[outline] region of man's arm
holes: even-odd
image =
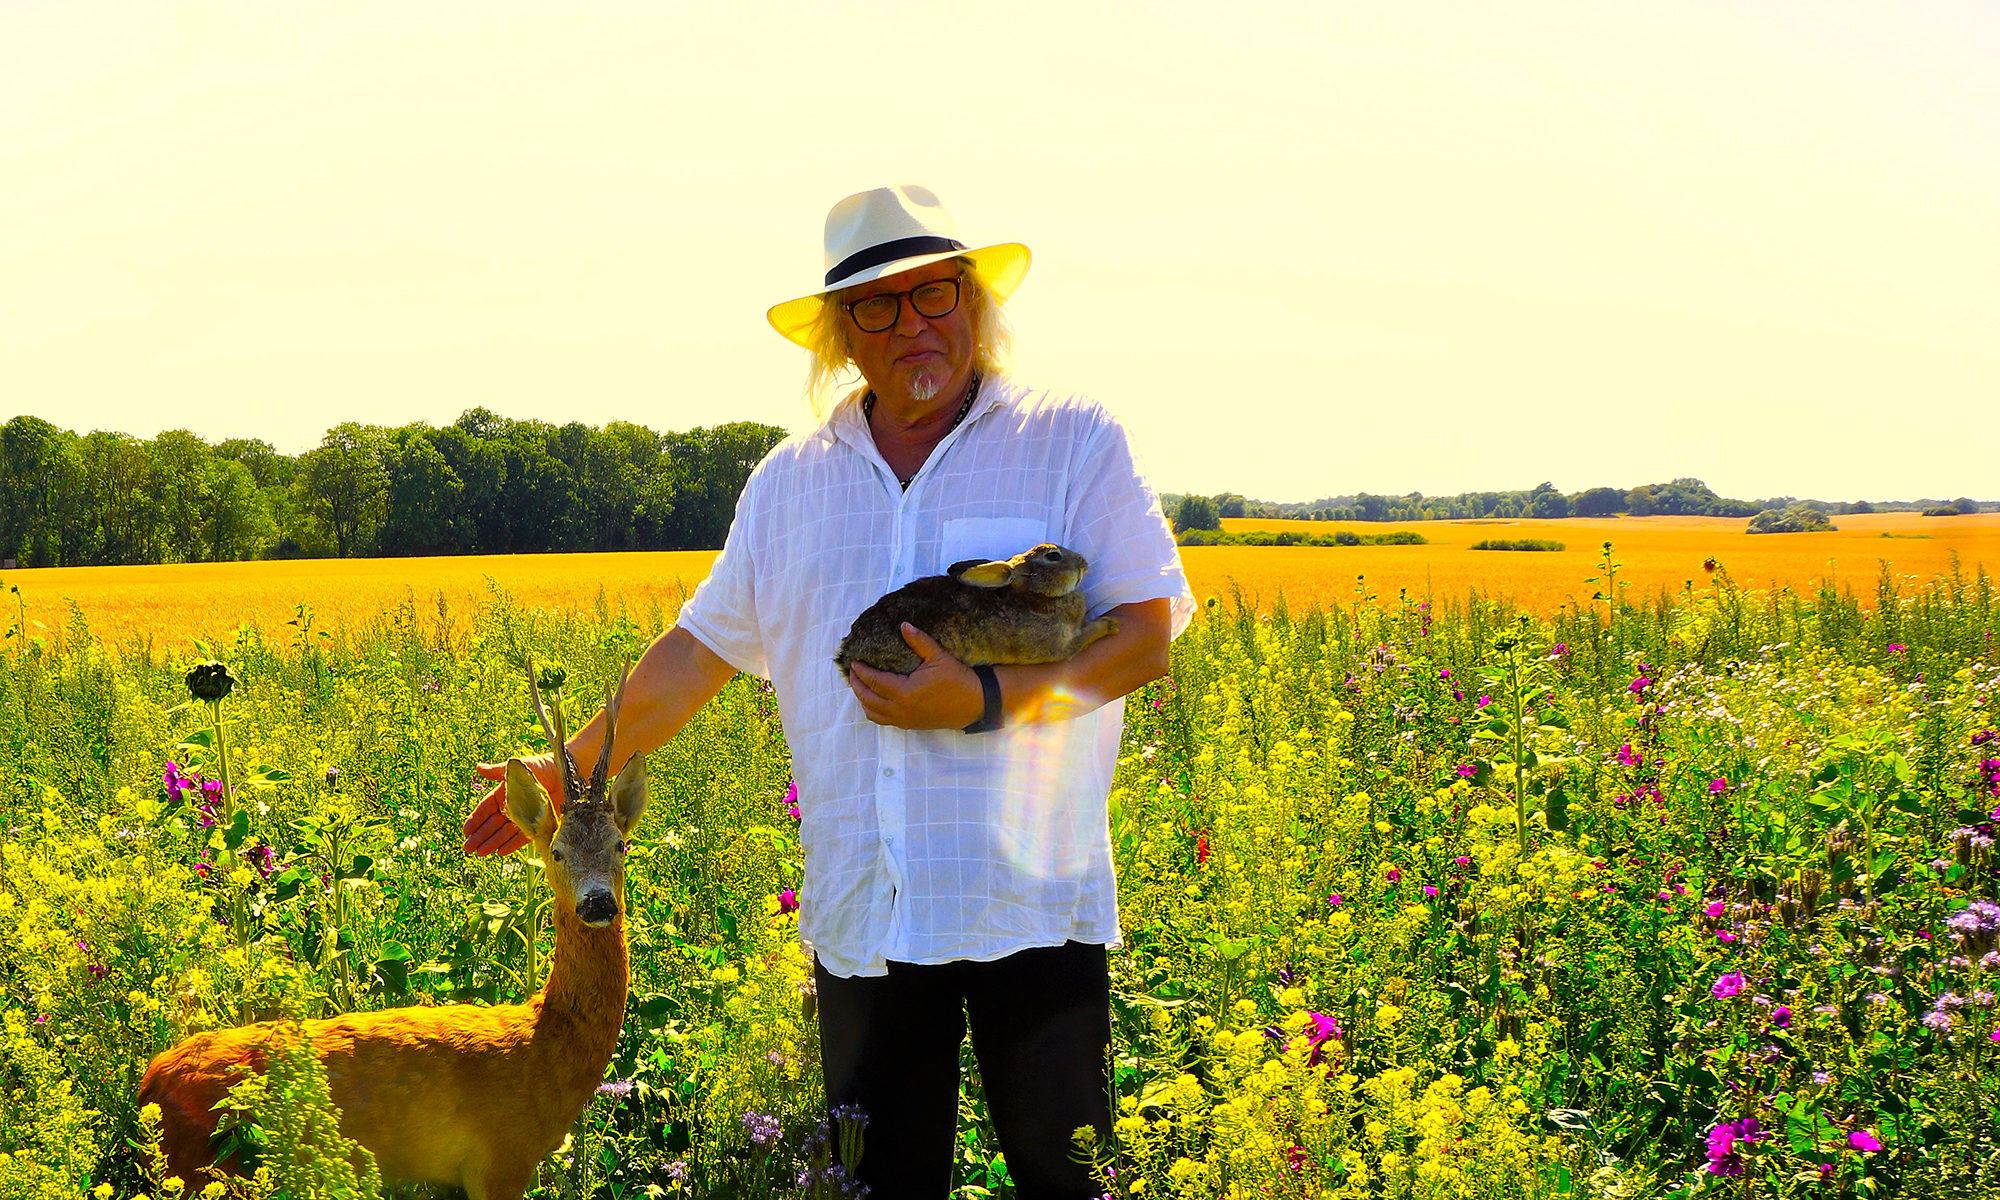
[[[1171,630],[1171,602],[1164,598],[1119,605],[1108,612],[1119,621],[1119,631],[1090,645],[1071,659],[1052,663],[995,667],[1001,691],[1005,726],[1072,718],[1094,710],[1167,673]],[[850,686],[872,722],[906,728],[962,728],[981,717],[985,700],[976,674],[920,630],[906,623],[902,632],[923,663],[908,676],[880,671],[858,662],[850,665]]]
[[[689,633],[677,627],[656,638],[636,664],[627,683],[609,771],[612,775],[633,757],[663,746],[736,674],[735,669]],[[509,853],[527,841],[506,814],[503,764],[480,764],[480,775],[501,781],[482,798],[464,824],[464,851],[475,854]],[[588,771],[595,763],[605,736],[602,710],[568,740],[568,745],[581,770]],[[558,806],[563,798],[552,756],[539,756],[529,764]]]

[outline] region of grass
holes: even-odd
[[[1108,819],[1126,934],[1114,961],[1117,1145],[1097,1148],[1114,1196],[1970,1196],[1994,1190],[1994,1004],[1982,905],[1997,901],[1992,809],[2000,805],[2000,595],[1984,574],[1879,580],[1879,590],[1745,591],[1721,570],[1697,588],[1531,614],[1501,600],[1365,597],[1332,605],[1211,603],[1173,650],[1172,675],[1130,699]],[[455,831],[476,790],[471,764],[537,746],[517,658],[566,663],[576,718],[625,652],[671,618],[671,604],[614,594],[545,608],[491,595],[445,605],[390,604],[329,639],[249,626],[215,646],[244,684],[226,708],[242,828],[205,824],[199,795],[161,784],[167,760],[195,778],[220,776],[206,708],[188,703],[179,648],[107,654],[85,624],[0,660],[0,1195],[151,1192],[133,1086],[146,1056],[191,1030],[268,1014],[520,998],[549,952],[534,864],[462,857]],[[739,678],[648,766],[653,798],[631,865],[632,1004],[604,1094],[542,1173],[537,1196],[787,1195],[823,1113],[796,926],[777,895],[801,879],[796,825],[785,812],[788,754],[767,687]],[[1006,1169],[971,1087],[955,1167],[961,1187],[1002,1190]],[[779,1142],[753,1144],[745,1115],[776,1117]]]

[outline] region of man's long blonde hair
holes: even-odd
[[[805,392],[815,418],[824,420],[842,393],[859,382],[858,373],[852,372],[852,358],[848,341],[850,326],[836,294],[827,296],[808,334],[811,359]],[[1011,346],[1012,331],[1004,310],[977,275],[969,258],[957,260],[964,269],[959,305],[967,307],[973,321],[975,344],[975,369],[986,378],[1003,372]]]

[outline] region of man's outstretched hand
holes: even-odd
[[[505,807],[506,792],[505,777],[505,761],[495,764],[478,764],[475,769],[483,778],[498,781],[479,801],[463,824],[465,853],[479,855],[507,854],[527,844],[529,839],[508,816]],[[549,796],[551,805],[560,812],[563,798],[552,755],[524,756],[521,761],[532,771]]]

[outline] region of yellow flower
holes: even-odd
[[[1402,1010],[1391,1004],[1382,1004],[1376,1011],[1375,1018],[1378,1025],[1385,1029],[1392,1029],[1402,1018]]]

